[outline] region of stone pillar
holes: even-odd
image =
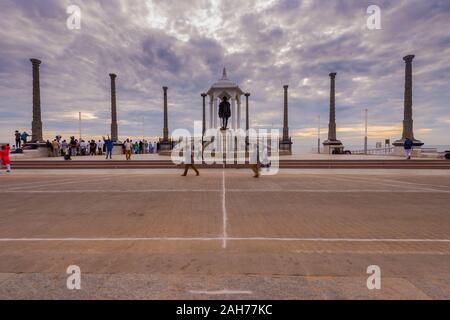
[[[236,129],[236,119],[237,121],[236,112],[236,100],[233,96],[231,99],[231,126],[230,126],[232,129]]]
[[[341,142],[337,138],[336,132],[335,109],[335,83],[336,73],[329,73],[330,81],[330,97],[329,116],[329,120],[328,139],[323,143],[324,147],[324,153],[332,153],[336,148],[336,152],[343,152],[343,147]]]
[[[283,128],[283,134],[282,139],[280,142],[280,155],[292,154],[292,144],[291,139],[289,135],[288,118],[288,85],[283,85],[284,91],[284,107]]]
[[[40,91],[40,76],[39,69],[41,61],[37,59],[30,59],[32,65],[33,87],[33,110],[32,131],[32,137],[31,142],[35,143],[39,142],[43,142],[43,135],[41,114]]]
[[[288,85],[286,85],[282,88],[284,88],[284,112],[283,131],[283,141],[288,141],[289,139],[288,117]]]
[[[213,108],[213,99],[214,101],[213,93],[210,97],[210,103],[209,120],[209,129],[213,128],[213,117],[214,113]]]
[[[250,93],[245,93],[246,101],[246,130],[247,132],[249,129],[249,99]]]
[[[237,102],[237,129],[240,129],[241,127],[241,104],[240,97],[238,97]]]
[[[395,141],[393,145],[397,147],[403,147],[404,142],[407,138],[412,139],[415,147],[422,146],[424,143],[414,138],[413,128],[412,105],[412,61],[415,56],[413,55],[409,55],[402,58],[405,62],[405,80],[404,103],[404,113],[403,128],[402,139]]]
[[[169,139],[168,118],[168,99],[167,92],[168,88],[169,87],[165,86],[161,88],[163,88],[164,100],[163,125],[163,138],[161,142],[160,140],[160,147],[159,154],[170,154],[170,150],[172,150],[172,144],[170,140]]]
[[[249,135],[248,137],[249,123],[249,99],[250,93],[245,93],[246,103],[246,127],[245,125],[246,133],[246,149],[245,147],[246,153],[248,153]]]
[[[205,134],[206,128],[206,98],[207,94],[206,93],[202,93],[201,95],[202,99],[202,136],[206,135]]]
[[[214,96],[213,107],[214,112],[213,119],[213,128],[217,128],[218,111],[218,98]]]
[[[117,76],[116,74],[109,74],[111,81],[111,139],[114,143],[118,141],[118,131],[117,116],[116,95],[116,87],[115,80]]]
[[[166,86],[163,87],[164,102],[163,109],[164,107],[163,122],[163,141],[167,141],[169,140],[168,135],[169,135],[168,130],[168,100],[167,93],[168,87]]]

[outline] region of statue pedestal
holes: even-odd
[[[279,155],[292,155],[292,141],[290,137],[289,140],[281,140],[279,144]]]
[[[158,154],[161,155],[171,155],[172,147],[172,142],[170,141],[161,141],[159,145],[159,149]]]
[[[405,155],[404,146],[405,139],[399,139],[393,143],[394,149],[394,155],[400,156],[404,156]],[[413,142],[413,148],[412,157],[416,157],[420,156],[422,152],[421,147],[425,144],[419,140],[414,139]]]
[[[337,140],[327,140],[323,142],[324,150],[323,148],[323,153],[328,154],[340,154],[344,153],[344,146],[341,141]]]

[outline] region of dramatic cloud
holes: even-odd
[[[129,1],[121,0],[84,1],[78,0],[1,0],[0,27],[0,141],[11,140],[14,129],[31,131],[31,57],[41,59],[41,97],[45,137],[74,134],[78,131],[78,111],[83,113],[83,131],[87,137],[109,134],[109,72],[117,73],[119,132],[120,137],[160,136],[162,129],[162,85],[169,86],[169,128],[193,127],[193,121],[201,119],[201,93],[220,77],[222,68],[227,67],[229,78],[250,93],[251,126],[280,127],[282,122],[283,84],[289,84],[290,126],[292,135],[297,136],[297,144],[314,145],[319,114],[322,119],[322,131],[326,137],[329,94],[329,72],[337,72],[337,112],[338,136],[345,144],[362,144],[364,109],[369,109],[370,143],[387,138],[394,140],[400,136],[403,117],[404,55],[414,54],[414,122],[417,137],[428,144],[450,144],[449,76],[450,72],[450,2],[443,0],[342,1],[298,0],[229,0],[225,1],[213,0],[172,1],[166,0]],[[381,7],[382,30],[368,30],[366,8],[373,3]],[[67,7],[73,3],[81,8],[81,30],[70,30],[66,27]]]

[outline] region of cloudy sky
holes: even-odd
[[[117,73],[119,137],[157,136],[162,133],[162,85],[169,86],[169,130],[193,127],[193,121],[201,119],[201,93],[220,77],[223,67],[227,68],[229,78],[251,93],[250,105],[252,127],[280,127],[282,122],[283,85],[289,84],[290,128],[299,144],[315,145],[318,115],[322,117],[323,138],[326,138],[329,97],[329,72],[337,72],[337,114],[338,136],[345,144],[362,144],[364,109],[369,109],[370,143],[387,138],[395,139],[400,136],[403,117],[404,65],[402,57],[408,54],[416,54],[413,65],[414,81],[413,99],[415,135],[427,144],[450,144],[450,0],[393,0],[389,1],[339,0],[128,0],[34,0],[0,0],[0,141],[11,141],[14,129],[31,131],[32,85],[30,57],[41,59],[41,100],[45,138],[60,134],[66,136],[78,133],[78,111],[83,113],[83,135],[92,137],[110,133],[109,72]],[[71,30],[66,27],[67,7],[73,4],[81,8],[81,30]],[[381,7],[381,30],[369,30],[366,23],[368,16],[366,10],[371,3]]]

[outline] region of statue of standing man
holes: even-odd
[[[221,130],[225,130],[227,129],[228,119],[229,119],[231,115],[231,111],[230,104],[227,97],[223,97],[223,98],[220,104],[219,105],[219,117],[221,118],[222,124]]]

